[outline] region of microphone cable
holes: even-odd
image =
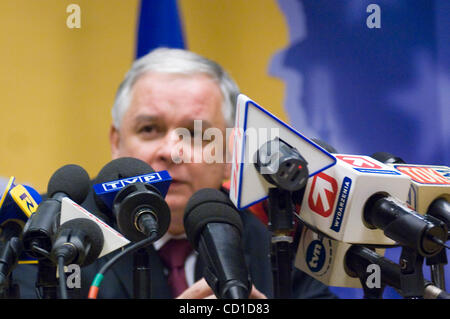
[[[68,299],[68,296],[66,284],[64,266],[64,256],[60,255],[57,260],[58,262],[58,274],[59,278],[60,298],[62,299]]]
[[[155,230],[151,231],[148,238],[144,239],[129,246],[116,255],[103,266],[95,276],[88,293],[88,299],[96,299],[98,294],[99,288],[102,281],[107,270],[115,264],[119,259],[128,254],[147,246],[147,245],[151,244],[154,240],[158,238],[158,232],[156,228]]]
[[[50,258],[50,253],[44,249],[42,248],[41,248],[34,243],[31,247],[31,251],[33,251],[38,256],[40,255],[48,259]]]

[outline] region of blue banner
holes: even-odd
[[[412,164],[450,165],[450,18],[450,2],[434,0],[369,0],[347,1],[312,0],[277,0],[284,15],[289,29],[289,45],[273,56],[269,70],[270,74],[282,79],[286,85],[285,108],[291,124],[308,137],[317,138],[330,144],[340,153],[370,155],[376,152],[389,152]],[[362,289],[332,288],[342,298],[363,298]],[[386,256],[395,262],[399,262],[400,248],[386,249]],[[401,298],[394,290],[387,287],[384,298]],[[424,267],[425,276],[429,278],[429,267]],[[450,286],[447,278],[447,291]]]
[[[136,57],[138,58],[146,54],[153,49],[161,46],[175,48],[185,48],[182,25],[178,9],[177,0],[141,0],[139,13],[139,17],[137,35],[137,40]]]

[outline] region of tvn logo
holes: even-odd
[[[115,181],[108,182],[101,184],[104,191],[108,192],[112,191],[116,191],[130,184],[133,184],[137,182],[148,183],[154,183],[162,180],[162,178],[159,173],[152,173],[150,174],[142,175],[129,178],[127,178]]]
[[[326,252],[325,248],[323,244],[320,240],[315,240],[310,243],[310,244],[307,249],[306,256],[306,260],[308,268],[313,272],[316,273],[322,269],[325,263]]]

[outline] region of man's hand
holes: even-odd
[[[204,278],[198,281],[179,295],[176,299],[215,299],[216,297]],[[249,299],[268,299],[265,295],[258,290],[257,290],[253,284]]]

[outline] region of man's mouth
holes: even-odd
[[[172,188],[178,187],[185,184],[185,182],[177,179],[172,179],[169,189]]]

